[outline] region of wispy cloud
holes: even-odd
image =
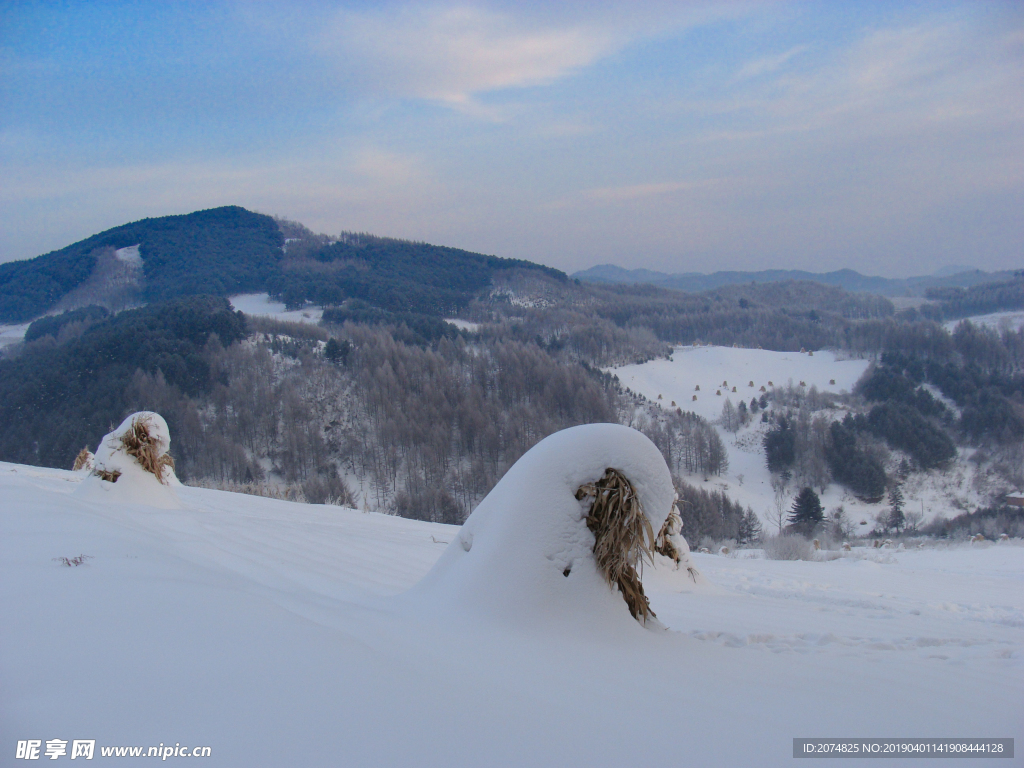
[[[737,81],[755,78],[776,72],[785,66],[788,62],[808,49],[807,45],[799,45],[785,52],[775,55],[759,58],[751,61],[742,66],[733,79]]]
[[[527,24],[519,17],[478,8],[409,8],[398,15],[342,12],[314,40],[320,53],[343,55],[345,64],[376,85],[399,95],[438,101],[456,106],[469,104],[474,96],[494,91],[546,84],[588,65],[616,50],[625,41],[610,29],[584,24],[559,26]]]

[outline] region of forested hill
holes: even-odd
[[[466,306],[476,293],[490,285],[497,271],[520,269],[538,271],[562,282],[569,280],[563,272],[527,261],[488,256],[448,247],[366,235],[348,234],[341,240],[327,244],[313,251],[288,248],[279,274],[269,282],[270,293],[280,297],[290,307],[300,306],[307,301],[324,306],[337,305],[347,298],[358,298],[374,306],[393,311],[408,311],[437,316],[449,315]]]
[[[202,294],[226,295],[263,289],[268,280],[278,269],[283,238],[274,219],[236,206],[228,206],[181,215],[151,218],[113,228],[61,249],[33,259],[0,264],[0,322],[26,322],[54,308],[68,293],[84,284],[95,272],[103,256],[117,249],[138,245],[143,267],[139,299],[146,301],[157,301],[180,296]]]
[[[539,270],[559,280],[566,280],[564,273],[526,261],[482,255],[458,249],[366,235],[349,235],[340,240],[315,235],[299,225],[230,205],[184,215],[146,219],[111,229],[35,259],[0,264],[0,323],[27,322],[47,312],[94,304],[107,305],[110,309],[183,296],[203,294],[224,296],[265,290],[294,307],[309,301],[324,305],[337,304],[348,298],[358,298],[385,309],[441,315],[464,307],[477,292],[489,285],[495,272],[512,269]],[[115,251],[137,245],[142,268],[137,274],[115,256]],[[122,304],[115,307],[110,299],[114,294]],[[288,247],[281,227],[289,230]]]

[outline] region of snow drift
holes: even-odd
[[[118,428],[103,437],[92,460],[92,474],[82,482],[76,493],[85,496],[124,503],[141,504],[163,508],[178,508],[180,504],[172,486],[180,485],[174,473],[174,463],[169,453],[170,437],[166,422],[158,413],[143,411],[128,416]]]
[[[625,426],[594,423],[565,430],[545,438],[518,461],[473,512],[429,574],[409,593],[421,610],[461,613],[522,626],[565,620],[578,624],[604,627],[626,624],[635,625],[618,590],[610,587],[595,555],[595,535],[586,523],[592,499],[576,494],[583,487],[598,483],[610,467],[620,472],[630,483],[651,531],[660,533],[674,506],[675,494],[669,470],[657,447],[644,435]],[[680,567],[685,575],[692,566],[686,544],[676,529],[665,533],[675,545],[680,561],[656,555],[664,567]]]

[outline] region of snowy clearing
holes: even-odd
[[[944,323],[944,327],[952,333],[958,324],[966,320],[976,325],[992,328],[998,331],[1005,330],[1017,331],[1024,327],[1024,311],[1005,311],[969,317]]]
[[[234,309],[249,315],[269,317],[278,320],[292,322],[319,323],[323,313],[322,308],[309,307],[299,310],[287,310],[284,303],[271,300],[267,293],[260,293],[256,294],[245,294],[229,297],[230,302]]]
[[[139,249],[141,244],[137,244],[127,247],[114,250],[115,258],[125,263],[142,268],[143,262]]]
[[[21,343],[24,339],[26,333],[31,323],[25,323],[23,324],[16,324],[0,325],[0,349],[15,344]]]
[[[720,418],[724,401],[729,397],[734,405],[760,395],[762,385],[767,389],[805,382],[807,389],[815,385],[819,390],[838,393],[851,390],[868,366],[868,360],[837,360],[835,353],[822,350],[813,354],[711,346],[679,346],[674,349],[671,360],[659,359],[640,365],[630,365],[608,370],[618,376],[621,385],[656,401],[668,408],[673,400],[683,411],[691,411],[709,420]]]
[[[445,322],[449,323],[459,329],[474,333],[478,331],[480,327],[480,323],[465,320],[456,318],[444,318]]]
[[[694,347],[676,347],[670,360],[663,359],[608,370],[618,376],[621,385],[641,394],[666,409],[676,407],[696,413],[715,425],[720,419],[724,402],[728,399],[735,405],[761,395],[762,385],[767,390],[804,382],[808,391],[812,385],[825,392],[850,391],[869,365],[868,360],[839,360],[833,352],[822,351],[812,354],[712,346]],[[764,426],[758,417],[734,434],[717,427],[729,454],[729,469],[721,476],[712,476],[705,481],[700,475],[686,476],[687,482],[712,490],[721,490],[759,515],[768,533],[767,516],[775,500],[762,445]],[[866,520],[868,531],[875,515],[885,504],[867,504],[846,493],[838,484],[832,484],[820,498],[826,510],[841,504],[855,523]],[[948,503],[939,500],[940,494],[929,485],[907,496],[908,508],[916,509],[924,501],[927,520],[948,509]],[[790,487],[784,503],[787,510],[799,488]],[[699,542],[689,542],[696,548]]]
[[[647,567],[643,582],[665,630],[644,629],[626,615],[607,622],[516,620],[518,590],[495,587],[501,618],[476,609],[436,613],[407,590],[419,581],[450,546],[464,548],[459,529],[335,507],[314,506],[177,486],[178,508],[164,509],[77,493],[85,474],[0,463],[0,649],[0,730],[4,735],[2,764],[12,764],[16,739],[96,739],[98,763],[132,764],[130,758],[102,759],[101,745],[210,745],[213,754],[203,765],[487,766],[790,765],[794,736],[1024,736],[1024,548],[1017,542],[885,553],[857,550],[833,562],[782,562],[695,554],[693,558],[709,583],[697,586],[677,571]],[[480,579],[523,578],[503,568]],[[471,546],[492,548],[501,540],[484,537]],[[78,567],[53,560],[87,555]]]

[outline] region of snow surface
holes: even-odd
[[[143,266],[143,261],[139,250],[140,244],[114,250],[114,253],[116,258],[124,263],[139,267]]]
[[[618,376],[621,385],[656,401],[661,396],[660,404],[668,408],[673,400],[683,411],[691,411],[709,420],[719,419],[727,396],[734,405],[761,395],[760,386],[771,389],[770,381],[777,387],[804,382],[807,387],[816,386],[818,390],[837,393],[850,391],[869,366],[868,360],[839,360],[834,352],[819,351],[812,354],[714,346],[681,346],[674,348],[671,360],[660,359],[639,365],[630,365],[608,370]]]
[[[675,407],[694,412],[717,425],[726,398],[735,406],[761,394],[760,387],[799,385],[800,380],[825,392],[849,392],[870,364],[867,360],[845,360],[826,350],[812,354],[710,346],[692,347],[682,346],[674,349],[671,360],[661,359],[607,370],[619,377],[620,384],[667,409]],[[767,525],[768,515],[774,505],[774,495],[763,449],[764,424],[756,417],[734,434],[717,426],[728,452],[729,468],[723,475],[705,479],[699,475],[686,476],[687,482],[712,490],[721,490],[759,515],[768,532],[776,532]],[[832,484],[820,498],[827,511],[841,504],[855,524],[866,521],[858,530],[869,531],[875,515],[885,504],[868,504],[857,499],[837,484]],[[927,520],[941,513],[950,514],[950,502],[939,486],[943,484],[933,477],[932,482],[920,483],[905,489],[908,510],[915,510],[923,503]],[[799,488],[790,485],[783,501],[787,513]],[[963,477],[949,478],[958,493],[965,485]],[[701,542],[689,542],[695,549]]]
[[[445,322],[449,323],[459,329],[474,333],[478,331],[480,327],[480,323],[465,320],[456,318],[445,318]]]
[[[319,323],[323,313],[322,308],[309,307],[299,310],[287,310],[284,303],[271,300],[267,293],[256,293],[236,295],[228,298],[234,309],[250,315],[270,317],[282,321],[311,323],[315,324]]]
[[[576,614],[559,623],[515,622],[515,609],[435,611],[410,592],[449,547],[461,547],[459,528],[353,511],[179,486],[180,509],[80,497],[81,473],[0,463],[0,756],[0,765],[12,765],[16,739],[97,739],[96,763],[132,764],[131,758],[100,758],[101,745],[211,745],[210,766],[619,766],[623,765],[790,766],[794,736],[1024,736],[1024,549],[1019,542],[900,552],[856,551],[833,562],[785,562],[694,554],[709,583],[698,588],[663,567],[644,570],[645,588],[667,631],[645,629],[628,617],[582,619]],[[515,590],[492,582],[508,577],[523,585],[535,577],[510,571],[513,559],[496,552],[492,571],[482,563],[472,571],[495,587],[495,601],[515,599]],[[478,524],[470,555],[486,553],[500,526]],[[532,500],[506,484],[491,510]],[[89,555],[80,567],[65,567],[52,558]],[[519,509],[522,523],[540,518],[539,510]],[[541,482],[557,482],[552,468]]]
[[[623,599],[609,590],[593,555],[594,537],[587,526],[585,509],[574,495],[581,485],[599,480],[609,466],[620,470],[631,481],[654,533],[659,531],[672,508],[675,496],[671,475],[657,447],[644,434],[617,424],[590,424],[560,431],[539,442],[512,467],[473,512],[430,574],[408,596],[419,610],[432,614],[457,614],[520,627],[551,623],[571,623],[577,632],[584,626],[608,633],[614,627],[635,633],[639,625],[623,608]],[[687,578],[684,570],[676,572],[679,582]]]
[[[20,343],[24,341],[25,334],[31,323],[26,323],[22,324],[0,324],[0,350],[11,345]]]
[[[960,322],[967,320],[974,324],[999,330],[1007,329],[1017,331],[1024,327],[1024,311],[1005,311],[968,317],[961,320],[947,321],[943,326],[952,333]]]

